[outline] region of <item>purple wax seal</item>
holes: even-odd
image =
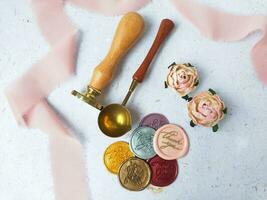
[[[139,127],[145,127],[143,126],[153,128],[155,130],[159,129],[161,127],[164,125],[169,124],[169,122],[167,118],[163,115],[158,113],[153,113],[146,115],[141,121],[139,125]]]

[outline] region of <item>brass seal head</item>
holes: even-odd
[[[96,101],[96,97],[100,95],[101,93],[100,91],[90,86],[89,87],[88,85],[87,90],[85,94],[83,94],[75,90],[72,91],[71,94],[79,99],[96,108],[99,110],[102,110],[104,106],[99,103]]]

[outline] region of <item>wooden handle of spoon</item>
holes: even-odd
[[[106,87],[111,80],[116,69],[117,64],[138,39],[143,31],[144,27],[144,21],[142,17],[137,13],[133,12],[130,12],[123,16],[119,23],[114,36],[112,44],[108,53],[101,63],[95,68],[89,85],[94,88],[100,91],[105,87]]]
[[[143,80],[150,64],[151,63],[159,48],[162,43],[167,37],[173,28],[174,27],[174,23],[171,20],[167,19],[163,19],[161,22],[158,32],[154,41],[147,55],[142,63],[133,76],[133,80],[138,81],[136,82],[141,83]]]

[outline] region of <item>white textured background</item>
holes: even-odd
[[[189,155],[180,161],[180,173],[177,181],[157,195],[149,190],[136,193],[124,190],[117,181],[117,177],[108,173],[102,163],[102,154],[106,147],[115,140],[103,136],[98,129],[96,121],[98,111],[77,100],[69,94],[72,89],[80,89],[84,88],[93,69],[105,55],[111,42],[115,26],[121,17],[106,17],[88,12],[79,8],[67,6],[66,10],[73,21],[82,31],[82,41],[77,63],[77,75],[63,85],[59,86],[49,97],[50,101],[75,130],[85,147],[87,158],[89,185],[94,200],[119,199],[125,198],[129,200],[139,199],[200,200],[206,199],[235,200],[267,200],[267,89],[257,79],[249,55],[250,48],[260,37],[262,33],[255,33],[240,42],[231,43],[213,42],[201,36],[198,31],[183,19],[167,0],[154,0],[151,4],[140,10],[146,21],[146,30],[141,40],[127,56],[120,66],[116,77],[111,86],[105,92],[105,99],[104,103],[121,102],[130,83],[130,78],[143,59],[145,54],[150,46],[161,19],[167,17],[174,20],[176,24],[176,28],[153,64],[144,84],[140,85],[128,104],[130,109],[134,110],[135,125],[146,114],[152,112],[160,112],[166,115],[172,123],[178,123],[186,129],[190,138],[191,145]],[[48,150],[48,141],[46,135],[36,130],[27,130],[17,126],[3,94],[3,89],[14,79],[23,73],[34,63],[48,52],[49,46],[40,34],[28,0],[0,0],[0,200],[54,200],[53,187]],[[185,101],[181,100],[174,92],[163,87],[167,66],[174,61],[178,63],[190,62],[198,67],[201,78],[200,86],[197,91],[205,90],[211,87],[219,93],[225,101],[229,110],[229,115],[221,124],[221,128],[218,134],[214,134],[208,129],[197,127],[193,128],[189,127]],[[267,0],[200,0],[210,5],[233,12],[244,14],[267,14]],[[127,140],[127,136],[122,139]]]

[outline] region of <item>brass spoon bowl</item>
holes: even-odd
[[[131,130],[132,123],[132,119],[131,114],[127,108],[119,104],[111,104],[103,108],[98,117],[98,124],[101,131],[106,135],[110,137],[119,137]]]

